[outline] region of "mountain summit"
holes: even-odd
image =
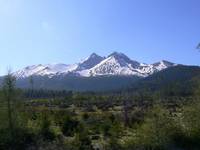
[[[146,77],[154,73],[162,70],[176,65],[176,64],[163,60],[159,62],[151,64],[140,63],[136,61],[131,59],[123,53],[114,52],[106,57],[104,57],[100,56],[95,53],[93,53],[88,57],[79,63],[74,64],[70,65],[64,64],[50,64],[42,65],[42,64],[25,67],[25,68],[14,73],[14,75],[18,78],[25,78],[31,76],[46,76],[51,77],[59,75],[70,75],[87,77],[94,76],[103,76],[107,75],[112,76],[110,75],[127,76],[133,76]]]
[[[104,58],[100,56],[95,53],[92,53],[90,56],[80,63],[79,64],[77,69],[75,70],[81,71],[87,69],[89,69],[93,67],[102,61]]]

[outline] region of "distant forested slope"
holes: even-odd
[[[130,86],[128,89],[131,92],[158,92],[161,94],[169,95],[173,96],[174,95],[181,96],[185,96],[193,94],[198,91],[200,83],[200,67],[196,66],[185,66],[179,65],[181,66],[172,67],[154,74],[146,78],[139,80]]]
[[[131,76],[109,76],[89,77],[84,77],[60,76],[51,78],[38,76],[34,76],[36,77],[33,77],[34,83],[34,88],[37,89],[44,89],[59,90],[63,90],[82,91],[107,91],[121,89],[125,88],[128,86],[132,84],[136,81],[140,79],[139,77]],[[24,78],[26,79],[21,79],[17,80],[17,87],[24,88],[30,88],[29,78]]]

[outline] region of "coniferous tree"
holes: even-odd
[[[29,83],[30,81],[31,90],[30,94],[31,92],[30,96],[31,100],[33,98],[34,88],[34,83],[33,76],[30,76]]]
[[[4,99],[7,104],[6,105],[7,109],[8,125],[9,130],[10,134],[11,139],[13,137],[14,137],[15,118],[14,116],[15,112],[14,113],[15,109],[15,77],[13,76],[12,75],[10,71],[9,71],[7,75],[5,77],[3,84],[3,93]]]

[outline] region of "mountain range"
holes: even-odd
[[[67,76],[65,75],[80,77],[87,77],[108,76],[129,76],[146,77],[167,68],[178,65],[164,60],[151,64],[141,63],[137,61],[130,59],[129,57],[122,53],[115,52],[105,57],[103,57],[93,53],[88,57],[82,61],[78,63],[74,64],[48,64],[44,65],[40,64],[38,65],[28,66],[22,69],[15,72],[14,74],[18,79],[25,78],[32,76],[47,76],[50,78],[57,76]]]
[[[13,73],[17,80],[16,85],[20,88],[27,89],[31,88],[30,81],[30,77],[32,77],[34,82],[34,89],[66,90],[79,91],[120,91],[124,90],[134,92],[138,91],[145,92],[149,91],[151,93],[155,91],[169,91],[174,90],[171,92],[182,93],[179,95],[186,95],[196,90],[192,88],[198,88],[200,79],[200,66],[189,66],[177,64],[164,60],[151,64],[142,63],[131,59],[123,53],[114,52],[106,57],[100,56],[94,53],[82,61],[78,63],[72,64],[48,64],[44,65],[40,64],[26,67]],[[0,77],[0,85],[2,85],[3,77]]]

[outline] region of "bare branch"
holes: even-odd
[[[200,42],[197,46],[197,49],[200,49]]]

